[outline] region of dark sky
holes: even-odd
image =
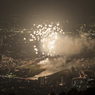
[[[34,14],[42,16],[45,16],[56,15],[60,16],[65,14],[66,15],[95,15],[95,10],[94,12],[95,7],[94,3],[95,1],[93,0],[0,0],[0,15],[5,15],[16,14],[18,13],[26,15],[27,14],[31,14],[35,15]]]

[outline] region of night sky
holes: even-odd
[[[86,15],[95,15],[95,10],[94,12],[95,7],[94,3],[95,1],[93,0],[0,0],[0,15],[6,15],[17,14],[19,13],[24,15],[31,14],[35,15],[39,15],[43,17],[51,16],[55,15],[61,17],[59,16],[67,15],[65,16],[81,15],[85,16]]]

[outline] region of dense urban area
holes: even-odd
[[[68,19],[65,19],[58,21],[56,16],[55,15],[51,21],[41,19],[36,22],[33,20],[39,18],[35,15],[28,14],[28,16],[25,20],[25,22],[22,20],[22,14],[13,14],[11,18],[6,16],[0,16],[0,94],[3,95],[67,95],[94,95],[95,91],[94,92],[95,86],[95,42],[93,48],[89,49],[88,50],[89,45],[83,48],[84,49],[80,52],[82,53],[69,54],[69,53],[62,55],[58,54],[54,54],[44,53],[40,45],[42,44],[40,40],[39,42],[40,36],[35,36],[35,31],[39,33],[41,27],[45,25],[46,29],[53,27],[54,31],[54,33],[59,35],[61,38],[66,37],[69,39],[73,40],[81,38],[80,35],[85,35],[86,33],[88,39],[87,40],[91,39],[91,40],[95,41],[95,19],[94,16],[90,16],[84,17],[80,15],[81,16],[75,17],[71,20],[69,16]],[[54,69],[53,68],[53,66],[51,66],[46,69],[44,64],[48,62],[53,65],[58,64],[60,64]],[[47,70],[53,70],[57,71],[50,74],[45,74],[41,75],[42,73],[43,72]],[[59,61],[62,59],[61,64]],[[31,21],[28,20],[31,18]],[[25,25],[25,23],[29,23]],[[57,69],[60,71],[55,70]]]

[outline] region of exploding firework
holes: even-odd
[[[55,23],[51,22],[50,24],[42,23],[44,24],[36,24],[38,25],[35,24],[33,25],[34,27],[33,33],[30,34],[31,38],[30,41],[39,42],[41,47],[39,48],[42,50],[40,50],[42,53],[42,55],[50,55],[51,56],[56,54],[56,49],[58,48],[57,45],[58,39],[60,39],[60,36],[59,38],[58,33],[64,34],[63,30],[64,29],[60,28],[60,23],[59,22]],[[38,54],[39,50],[40,49],[36,47],[36,43],[35,42],[34,49],[35,53]],[[25,41],[25,38],[24,39]]]
[[[35,54],[41,56],[39,55],[49,56],[64,55],[62,56],[67,55],[74,55],[82,53],[82,52],[85,48],[86,46],[87,50],[89,50],[93,49],[95,40],[88,36],[88,33],[81,33],[81,31],[79,32],[79,36],[81,37],[77,38],[79,37],[73,37],[73,38],[68,35],[69,36],[64,35],[66,31],[65,30],[64,32],[62,27],[63,27],[59,22],[55,23],[57,22],[52,22],[50,23],[34,24],[33,27],[32,31],[28,32],[30,33],[29,41],[33,44],[31,45],[34,45],[33,49],[35,52]],[[24,38],[22,39],[25,41],[28,39]],[[70,34],[73,35],[73,34],[74,33]],[[62,36],[63,35],[65,36]]]

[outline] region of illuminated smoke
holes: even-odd
[[[44,60],[39,62],[38,65],[41,65],[41,68],[46,69],[46,70],[37,75],[36,75],[33,77],[31,77],[37,79],[38,77],[47,76],[55,73],[63,70],[68,69],[70,70],[72,66],[77,66],[79,65],[73,62],[73,61],[66,64],[66,59],[67,61],[66,57],[61,57],[63,58],[59,57],[61,58],[54,58],[52,59],[48,58]]]
[[[32,39],[35,41],[35,40],[40,42],[40,48],[43,55],[48,55],[52,56],[59,55],[65,56],[63,58],[59,58],[55,59],[57,58],[51,60],[47,59],[37,64],[39,65],[43,65],[42,69],[43,68],[47,69],[46,70],[39,74],[34,76],[35,77],[46,76],[60,71],[65,69],[69,69],[73,66],[77,66],[79,64],[75,64],[78,62],[72,63],[74,62],[70,62],[70,65],[66,64],[66,60],[68,59],[67,56],[75,55],[77,54],[84,53],[82,52],[86,49],[87,50],[93,50],[93,49],[95,46],[95,40],[90,37],[88,33],[81,33],[83,32],[79,31],[79,37],[72,38],[69,36],[64,36],[65,32],[65,30],[63,33],[63,30],[60,25],[60,23],[54,23],[56,24],[52,23],[54,24],[50,23],[52,24],[43,24],[35,25],[37,24],[33,25],[37,28],[35,28],[33,34],[31,34]],[[37,54],[38,54],[39,50],[36,46],[36,44],[34,45],[34,49],[36,53]],[[61,35],[63,36],[60,36]]]
[[[63,29],[59,22],[55,23],[57,22],[52,22],[49,24],[44,23],[40,24],[34,24],[34,28],[33,33],[30,34],[31,38],[30,41],[34,42],[34,48],[35,54],[39,54],[39,48],[41,52],[41,53],[45,55],[55,56],[56,55],[72,55],[82,53],[82,51],[86,48],[88,50],[94,49],[93,48],[95,45],[95,40],[91,39],[91,37],[89,37],[88,33],[82,33],[80,30],[79,33],[80,37],[78,38],[73,38],[75,37],[71,38],[70,36],[64,36],[65,32],[64,30],[63,32]],[[36,45],[35,41],[40,43],[40,47],[39,45],[40,48],[36,47]],[[23,39],[26,40],[26,38]],[[81,29],[83,28],[82,26]]]

